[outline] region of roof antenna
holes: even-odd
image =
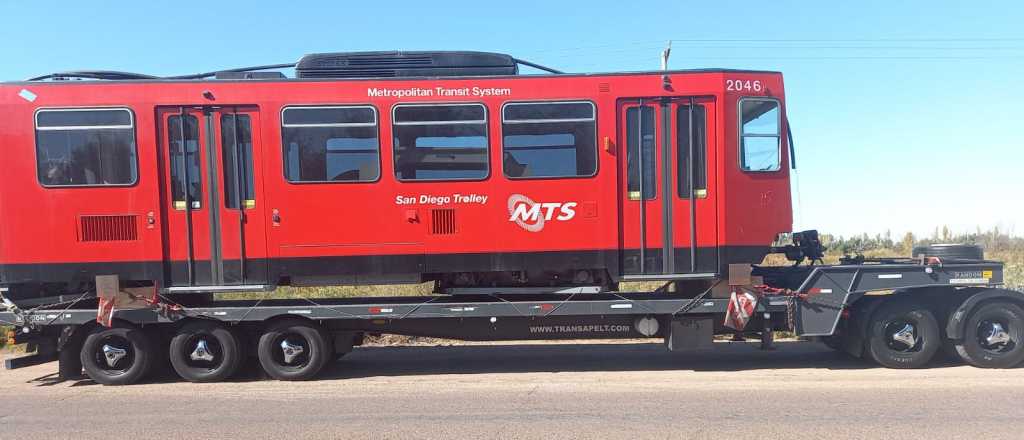
[[[673,41],[669,40],[666,48],[662,51],[661,56],[661,70],[668,70],[668,62],[671,50],[671,42]]]
[[[668,71],[668,62],[671,51],[671,40],[668,41],[666,48],[662,51],[661,56],[661,71]],[[667,73],[663,73],[662,78],[662,86],[664,90],[669,91],[673,91],[670,77]]]

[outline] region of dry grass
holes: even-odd
[[[308,298],[312,299],[323,298],[376,297],[411,296],[431,295],[433,288],[433,284],[428,282],[420,284],[386,285],[342,286],[299,287],[283,286],[272,292],[255,292],[218,294],[217,299],[228,300],[282,299],[297,298]]]
[[[1004,262],[1004,282],[1008,288],[1019,290],[1024,290],[1024,251],[1007,250],[1001,251],[986,252],[985,257],[990,260]],[[864,256],[869,258],[903,256],[904,252],[897,249],[874,249],[861,252]],[[774,266],[780,266],[792,264],[781,255],[768,255],[763,264]],[[841,252],[828,252],[824,258],[825,264],[836,264],[843,255]]]
[[[1004,262],[1004,281],[1008,287],[1018,290],[1024,290],[1024,252],[1004,251],[1006,252],[994,252],[986,255],[987,258]]]

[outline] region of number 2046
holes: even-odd
[[[763,83],[759,80],[740,80],[726,79],[726,87],[727,91],[737,91],[742,92],[747,91],[760,92],[764,90]]]

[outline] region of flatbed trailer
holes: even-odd
[[[583,288],[517,294],[514,289],[475,289],[472,294],[405,297],[373,297],[322,299],[213,300],[194,306],[180,305],[163,293],[141,306],[105,310],[96,295],[24,311],[9,303],[0,316],[0,323],[15,326],[14,343],[29,343],[35,354],[5,361],[8,369],[57,360],[62,378],[80,377],[83,366],[90,378],[105,384],[125,384],[140,380],[167,352],[178,374],[190,381],[211,381],[227,379],[247,357],[256,357],[271,377],[283,380],[312,379],[322,367],[361,343],[364,334],[392,334],[474,340],[578,339],[593,338],[661,338],[670,350],[711,349],[714,335],[731,334],[757,337],[769,348],[775,331],[792,331],[798,336],[819,339],[832,347],[895,368],[923,367],[943,350],[979,367],[1009,368],[1024,361],[1024,293],[1003,289],[1003,265],[993,261],[944,263],[936,258],[846,262],[836,265],[753,266],[752,272],[738,271],[702,290],[672,291],[672,283],[650,292],[591,291]]]

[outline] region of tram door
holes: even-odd
[[[255,107],[207,106],[182,106],[158,108],[161,170],[163,252],[165,287],[262,285],[267,282],[266,218],[262,196],[262,177],[258,166],[262,153],[259,135],[259,113]]]
[[[708,190],[708,170],[715,170],[714,98],[694,97],[656,97],[620,100],[618,108],[620,186],[621,210],[620,259],[623,274],[628,278],[665,279],[708,276],[717,272],[718,264],[716,196]]]

